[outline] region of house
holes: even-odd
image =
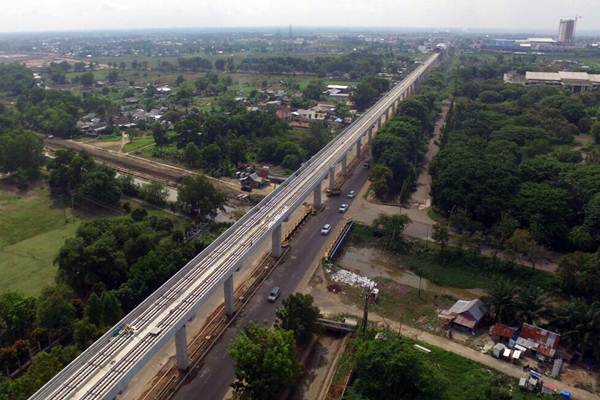
[[[327,115],[326,113],[322,112],[316,110],[311,108],[312,109],[299,109],[296,111],[292,113],[292,116],[302,120],[306,120],[311,121],[313,120],[322,121],[326,119]]]
[[[241,174],[239,180],[242,187],[261,188],[267,185],[267,181],[259,176],[256,172],[251,173],[245,173]]]
[[[280,106],[276,111],[276,113],[275,113],[279,120],[286,121],[290,118],[291,112],[291,110],[289,106]]]
[[[521,351],[531,351],[537,354],[541,358],[554,358],[555,354],[560,342],[560,334],[529,324],[524,323],[516,335],[518,335],[516,340],[512,340],[508,343]]]
[[[442,311],[438,316],[442,319],[446,320],[452,326],[459,328],[465,329],[474,334],[479,324],[487,313],[487,309],[480,299],[475,299],[473,300],[458,300],[450,309]]]
[[[138,99],[135,97],[127,97],[129,98],[125,98],[124,101],[127,104],[136,104],[138,103]]]
[[[328,85],[325,94],[328,99],[337,101],[344,102],[348,101],[349,97],[350,97],[351,87],[346,85]]]
[[[507,343],[509,340],[514,338],[516,333],[518,329],[499,323],[497,323],[490,327],[489,334],[495,342],[503,342]]]
[[[172,90],[168,85],[164,85],[164,86],[157,87],[156,90],[159,94],[164,95],[169,95],[172,91]]]

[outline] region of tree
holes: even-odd
[[[300,344],[307,344],[317,330],[316,322],[320,314],[319,308],[313,304],[314,300],[311,295],[299,293],[296,293],[283,300],[282,307],[277,309],[276,314],[280,320],[282,329],[293,331],[297,342]]]
[[[393,177],[393,173],[391,169],[385,165],[380,163],[376,163],[371,170],[370,174],[370,178],[375,195],[380,199],[386,199],[390,197]]]
[[[513,322],[515,315],[515,297],[514,284],[508,280],[500,279],[495,281],[493,285],[488,292],[488,296],[484,299],[489,308],[491,314],[496,321],[505,323],[509,323]]]
[[[85,174],[85,178],[81,185],[77,191],[77,200],[87,200],[91,197],[101,203],[112,206],[118,205],[122,193],[120,187],[115,179],[116,175],[115,171],[107,168],[98,168]]]
[[[433,227],[432,238],[440,247],[440,254],[444,254],[449,242],[449,233],[447,225],[445,224],[436,223]]]
[[[297,359],[293,332],[274,328],[263,328],[252,323],[235,338],[229,348],[229,353],[235,364],[235,381],[232,385],[235,391],[244,398],[269,400],[279,398],[282,391],[296,380],[300,373],[300,366]]]
[[[94,83],[95,82],[95,78],[93,72],[89,71],[84,73],[80,75],[80,82],[83,86],[87,87],[91,87]]]
[[[123,314],[122,308],[120,302],[116,296],[110,291],[105,291],[102,293],[101,300],[103,324],[106,326],[111,326],[116,323],[120,320]]]
[[[151,183],[141,185],[139,189],[139,194],[141,198],[153,204],[160,206],[164,206],[167,201],[168,193],[167,189],[163,185],[158,182],[149,182]]]
[[[225,69],[226,64],[226,60],[221,58],[215,61],[215,68],[220,71],[224,71]]]
[[[355,361],[353,372],[356,378],[352,386],[353,390],[368,399],[429,400],[444,399],[446,382],[431,362],[408,342],[404,341],[392,332],[383,332],[386,338],[382,340],[364,339],[358,341],[353,357]]]
[[[107,78],[108,82],[113,83],[117,82],[119,79],[119,75],[118,71],[114,70],[112,70],[107,74]]]
[[[166,145],[170,143],[170,140],[164,127],[160,124],[157,123],[153,125],[152,130],[154,140],[157,146],[162,146]]]
[[[600,121],[595,121],[592,125],[590,132],[595,141],[596,144],[600,144]]]
[[[304,98],[312,100],[320,100],[325,89],[325,85],[323,81],[319,80],[312,80],[307,83],[305,88],[302,91]]]
[[[20,130],[16,130],[0,134],[0,172],[9,173],[16,172],[18,177],[23,183],[38,176],[40,167],[44,164],[45,160],[43,153],[43,143],[36,135],[29,131]]]
[[[72,323],[75,319],[75,308],[71,301],[72,297],[71,292],[63,286],[56,286],[47,288],[43,290],[38,302],[36,321],[37,325],[59,335],[70,332]]]
[[[206,177],[199,175],[185,177],[178,192],[178,198],[177,202],[180,208],[186,213],[195,218],[200,219],[210,218],[216,215],[218,209],[222,209],[225,203],[225,195],[219,191],[208,181]]]
[[[600,193],[598,193],[586,204],[585,209],[585,215],[584,224],[591,236],[596,240],[600,240]]]
[[[557,310],[557,316],[553,324],[561,331],[561,339],[572,349],[577,349],[585,356],[587,355],[595,357],[600,356],[600,302],[594,302],[589,304],[580,299],[574,299]]]
[[[89,297],[85,305],[84,310],[84,316],[86,320],[93,324],[97,326],[102,326],[104,321],[103,312],[103,306],[99,296],[94,292],[89,296]]]
[[[89,347],[97,338],[101,336],[102,330],[97,326],[86,319],[81,319],[74,323],[73,328],[73,338],[75,343],[79,349],[83,351]]]
[[[523,288],[520,290],[516,300],[516,315],[519,321],[524,321],[530,324],[536,324],[544,315],[547,310],[546,304],[547,296],[543,289],[536,286],[528,286],[527,288]]]
[[[191,167],[198,167],[201,163],[201,154],[199,148],[193,143],[188,143],[185,147],[183,154],[184,162]]]
[[[404,231],[411,221],[407,214],[397,214],[389,216],[381,214],[373,222],[373,228],[381,234],[382,238],[382,245],[387,250],[395,252],[400,252],[406,249],[406,243],[403,238]]]

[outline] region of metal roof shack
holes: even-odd
[[[518,337],[514,343],[518,346],[534,352],[541,356],[553,358],[555,355],[560,342],[560,334],[529,324],[524,323],[521,328],[518,334]]]
[[[509,339],[513,338],[518,328],[514,328],[500,323],[497,323],[490,327],[489,334],[492,337],[502,338]]]
[[[523,323],[520,331],[519,336],[526,339],[529,339],[541,345],[554,349],[558,348],[560,340],[560,336],[559,334],[527,323]]]
[[[442,319],[444,319],[453,324],[462,327],[467,328],[472,331],[474,331],[479,323],[487,313],[485,306],[480,299],[476,299],[472,300],[458,300],[450,309],[442,311],[438,316]]]

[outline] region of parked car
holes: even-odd
[[[274,303],[280,295],[280,288],[278,287],[274,287],[270,292],[267,299],[269,302]]]
[[[346,197],[351,199],[356,197],[356,192],[354,190],[350,190],[347,195],[348,196]]]
[[[322,226],[321,233],[322,235],[326,235],[330,233],[331,229],[331,225],[330,224],[326,224]]]
[[[345,213],[348,209],[348,204],[344,203],[340,205],[339,210],[340,213]]]

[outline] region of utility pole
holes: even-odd
[[[368,314],[369,298],[370,290],[367,286],[364,289],[364,299],[363,320],[363,335],[365,335],[367,330],[368,322]]]

